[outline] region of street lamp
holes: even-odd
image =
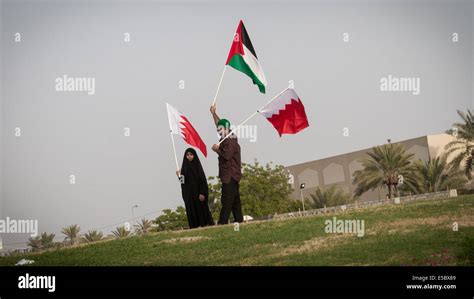
[[[134,209],[139,207],[139,206],[135,204],[136,205],[132,206],[132,214],[133,218],[132,221],[135,221],[135,218]]]
[[[303,213],[305,210],[304,199],[303,194],[303,190],[305,187],[305,183],[301,183],[300,186],[300,192],[302,204],[303,209]]]

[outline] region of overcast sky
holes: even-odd
[[[384,143],[388,137],[395,141],[444,132],[457,120],[456,109],[473,108],[474,4],[470,1],[242,1],[2,1],[1,28],[1,138],[0,154],[2,158],[0,218],[37,219],[41,230],[59,234],[62,227],[78,223],[84,231],[104,227],[105,234],[132,216],[132,206],[136,204],[135,215],[159,216],[158,211],[183,204],[168,130],[165,102],[172,104],[188,117],[208,146],[209,158],[200,157],[207,175],[217,175],[217,157],[209,147],[218,140],[209,110],[239,20],[243,19],[268,81],[267,95],[260,94],[247,76],[229,68],[223,80],[218,103],[218,114],[236,124],[244,119],[293,80],[295,88],[306,108],[310,127],[296,135],[280,137],[265,119],[258,115],[248,123],[257,127],[257,142],[240,139],[243,162],[273,162],[285,166],[358,150]],[[389,76],[420,78],[421,87],[419,96],[408,92],[381,92],[380,79]],[[95,77],[95,94],[56,91],[56,77]],[[4,245],[27,240],[25,235],[2,236]],[[175,138],[180,164],[186,145],[181,139]],[[76,175],[76,185],[69,184],[70,174]],[[130,127],[131,136],[124,136],[124,127]],[[124,33],[130,33],[130,42],[124,42]],[[21,128],[21,137],[15,137],[16,127]],[[21,42],[15,42],[16,33],[21,33]],[[453,42],[453,33],[458,33],[459,42]],[[343,33],[348,33],[349,42],[343,40]],[[344,128],[348,128],[349,136],[343,136]],[[180,80],[184,80],[184,89],[180,89]]]

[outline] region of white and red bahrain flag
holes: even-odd
[[[175,108],[167,103],[166,103],[168,115],[170,130],[173,134],[180,135],[186,143],[197,148],[207,157],[207,151],[205,143],[203,141],[188,119]]]
[[[306,115],[304,106],[294,89],[289,88],[281,94],[262,109],[258,111],[270,122],[279,133],[280,137],[284,134],[295,134],[309,126],[308,120]]]

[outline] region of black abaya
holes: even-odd
[[[208,189],[207,180],[199,159],[195,150],[189,147],[185,152],[181,169],[181,173],[184,177],[184,183],[181,184],[183,200],[184,200],[189,227],[193,228],[201,226],[213,225],[214,223],[208,204]],[[186,157],[187,152],[191,152],[194,156],[194,159],[190,162]],[[199,198],[199,194],[204,195],[205,198],[202,202]]]

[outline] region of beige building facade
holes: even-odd
[[[314,192],[318,187],[324,189],[335,184],[348,193],[353,195],[356,188],[352,183],[353,175],[355,171],[362,169],[362,165],[359,160],[367,157],[366,153],[372,151],[372,148],[366,149],[331,157],[285,167],[291,176],[290,182],[294,190],[290,197],[296,199],[301,199],[300,184],[304,182],[303,196],[309,198],[309,194]],[[414,154],[414,160],[420,159],[425,160],[439,156],[444,153],[445,145],[454,140],[453,136],[446,134],[438,134],[436,135],[430,135],[392,143],[405,145],[407,152]],[[369,191],[363,194],[358,200],[365,201],[377,200],[386,198],[386,188],[381,188],[373,191]]]

